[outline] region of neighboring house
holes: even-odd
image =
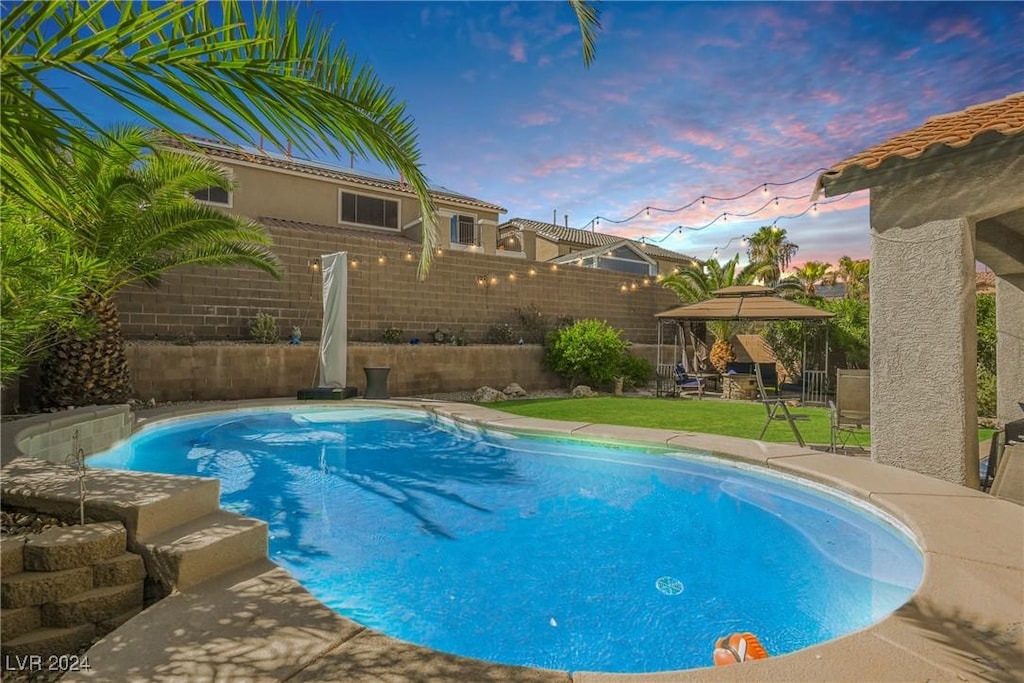
[[[656,246],[610,234],[572,228],[520,218],[514,218],[498,226],[498,253],[540,261],[610,270],[635,275],[667,275],[695,260],[691,257]]]
[[[228,211],[255,219],[282,219],[301,223],[401,236],[421,244],[423,220],[416,195],[404,181],[256,149],[234,146],[194,137],[185,136],[199,151],[229,169],[237,184],[236,189],[230,192],[212,188],[195,194],[200,200]],[[439,248],[476,250],[482,253],[496,253],[498,216],[507,212],[503,207],[433,185],[430,192],[439,215]],[[184,149],[180,143],[171,143],[175,148]]]

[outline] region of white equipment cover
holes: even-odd
[[[321,256],[323,287],[323,320],[319,352],[320,358],[320,387],[346,388],[347,371],[347,251]]]

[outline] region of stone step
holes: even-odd
[[[140,581],[130,585],[95,588],[62,601],[48,602],[41,607],[43,624],[49,627],[68,627],[86,623],[92,623],[113,618],[131,609],[143,606],[143,583]]]
[[[266,522],[219,510],[170,530],[143,542],[150,558],[150,575],[170,590],[183,590],[242,565],[266,557],[268,538]]]
[[[51,572],[22,572],[9,577],[5,576],[0,584],[0,606],[6,609],[41,605],[46,602],[59,601],[92,589],[93,571],[91,567],[82,567],[73,569]]]
[[[96,588],[125,585],[143,581],[146,576],[145,566],[141,556],[133,553],[124,553],[115,557],[96,563],[93,567],[93,584]]]
[[[6,641],[17,638],[35,629],[40,628],[42,624],[41,609],[36,606],[0,610],[0,641]]]
[[[24,570],[24,557],[23,550],[25,543],[25,538],[21,536],[15,537],[6,537],[0,538],[0,575],[5,576],[9,576],[20,572]]]
[[[121,522],[99,522],[81,526],[61,527],[54,527],[27,539],[24,548],[24,568],[30,571],[57,571],[89,566],[125,553],[127,541],[126,530]]]
[[[81,648],[89,644],[95,637],[95,626],[90,623],[67,628],[43,628],[34,630],[17,638],[4,641],[2,647],[3,657],[23,657],[29,655],[37,655],[44,658],[54,655],[65,655],[77,653]]]
[[[99,520],[122,520],[131,538],[144,539],[219,509],[219,482],[214,479],[173,476],[97,468],[87,470],[86,516]],[[0,486],[5,505],[30,509],[59,516],[77,516],[79,503],[79,481],[72,468],[58,466],[35,458],[19,457],[6,464]]]

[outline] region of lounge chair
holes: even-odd
[[[761,402],[765,407],[767,415],[766,421],[759,435],[758,440],[763,438],[772,422],[778,420],[785,420],[789,426],[798,444],[802,447],[807,447],[796,425],[796,421],[811,419],[808,415],[790,413],[789,408],[784,398],[779,397],[769,398],[764,383],[759,365],[754,363],[754,372]]]
[[[698,400],[702,398],[704,390],[705,381],[703,378],[689,375],[681,362],[675,364],[674,372],[677,396],[696,392]]]

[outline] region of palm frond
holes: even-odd
[[[584,65],[589,68],[595,57],[596,52],[595,48],[597,32],[601,30],[601,26],[599,18],[600,11],[593,3],[582,0],[569,0],[577,18],[580,27],[582,44]]]

